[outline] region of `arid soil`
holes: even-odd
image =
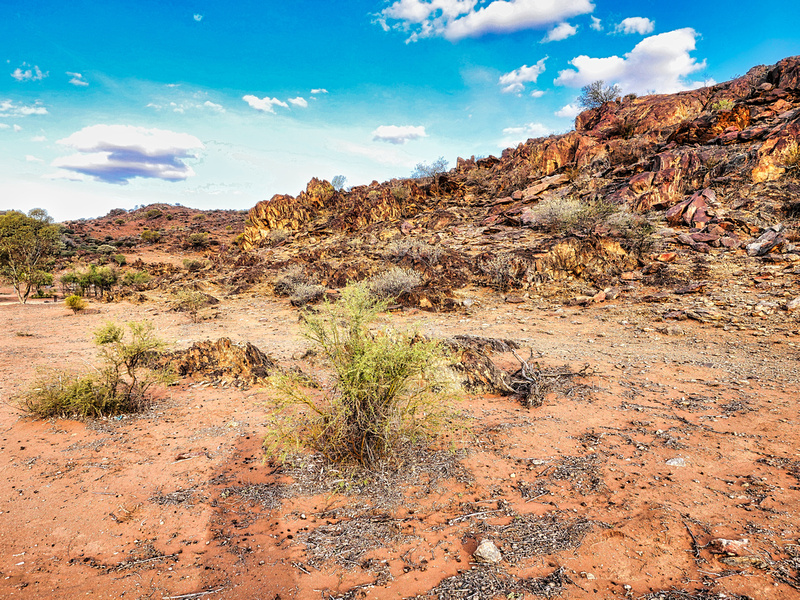
[[[796,315],[782,311],[752,312],[760,297],[799,294],[794,275],[770,264],[702,296],[721,315],[707,322],[664,320],[665,304],[640,302],[648,289],[585,307],[568,307],[530,295],[510,304],[496,291],[465,288],[470,308],[444,314],[405,309],[382,316],[384,323],[442,338],[461,333],[515,339],[552,383],[542,406],[528,409],[509,397],[467,395],[458,403],[464,423],[399,473],[387,473],[366,485],[339,477],[315,457],[281,468],[262,449],[272,391],[262,387],[242,388],[191,378],[159,391],[151,410],[141,415],[86,421],[29,419],[15,409],[14,399],[43,368],[90,369],[96,362],[90,333],[104,322],[149,319],[175,348],[224,336],[253,343],[285,367],[298,366],[315,375],[320,365],[302,358],[308,346],[298,329],[298,312],[286,300],[256,293],[226,298],[198,323],[157,299],[143,304],[94,302],[85,314],[74,315],[58,303],[33,300],[25,307],[13,302],[8,288],[0,304],[0,466],[4,483],[0,500],[0,598],[208,598],[212,599],[367,598],[729,598],[800,599],[800,474],[797,347],[800,342]],[[477,564],[472,552],[487,538],[504,554],[497,566]],[[520,365],[512,353],[492,356],[499,367],[511,372]],[[722,554],[719,539],[743,541]]]

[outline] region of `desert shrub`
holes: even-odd
[[[150,274],[145,271],[133,270],[125,272],[122,278],[122,286],[140,287],[146,285],[151,279]]]
[[[72,310],[76,314],[81,311],[85,309],[88,305],[86,301],[79,295],[73,294],[66,297],[64,301],[66,307]]]
[[[394,198],[399,202],[403,202],[408,199],[410,193],[407,187],[401,186],[396,186],[391,188],[391,193]]]
[[[191,233],[186,238],[186,244],[194,248],[206,248],[210,242],[208,233]]]
[[[295,287],[290,299],[291,304],[295,306],[304,306],[304,305],[317,302],[324,297],[326,289],[324,286],[317,284],[307,284],[303,283],[296,286]]]
[[[784,168],[786,174],[795,177],[800,177],[800,143],[795,142],[786,149],[783,154],[782,165]]]
[[[126,257],[122,254],[113,254],[112,259],[120,266],[122,266],[126,264]]]
[[[154,230],[144,229],[140,235],[141,240],[147,243],[157,243],[161,238],[161,234],[158,230]]]
[[[304,284],[312,284],[316,282],[311,278],[306,276],[302,265],[291,265],[278,274],[274,287],[274,291],[277,295],[286,296],[291,296],[299,285]]]
[[[205,266],[207,262],[197,259],[188,258],[183,260],[183,265],[187,270],[191,272],[195,272],[201,270]]]
[[[407,441],[434,434],[448,412],[446,401],[448,387],[438,375],[444,362],[444,351],[439,343],[396,331],[372,331],[370,326],[380,312],[386,309],[388,301],[376,299],[365,283],[347,286],[342,292],[340,301],[334,304],[326,303],[318,312],[303,314],[304,333],[317,347],[335,373],[335,387],[319,403],[306,395],[298,381],[283,377],[275,380],[282,397],[273,414],[274,429],[264,443],[272,450],[282,447],[292,449],[307,445],[334,462],[353,462],[373,469],[387,459],[398,458]]]
[[[721,99],[711,105],[711,110],[716,111],[724,111],[731,110],[735,104],[733,100],[727,99]]]
[[[580,106],[586,108],[595,108],[601,106],[605,103],[617,100],[620,98],[621,91],[618,85],[606,86],[604,80],[597,80],[583,87],[578,101]]]
[[[271,246],[275,246],[279,245],[288,239],[290,233],[285,229],[279,228],[269,230],[268,238],[268,242]]]
[[[58,372],[44,373],[20,399],[20,405],[23,410],[39,418],[62,417],[89,418],[135,412],[144,409],[149,403],[147,394],[155,383],[169,381],[169,375],[166,371],[155,367],[155,359],[166,344],[155,336],[152,322],[134,322],[128,324],[130,341],[125,339],[126,333],[123,327],[110,322],[94,332],[94,340],[100,350],[98,355],[104,365],[96,373],[81,375]]]
[[[367,282],[369,290],[375,297],[386,299],[391,299],[396,297],[405,292],[409,292],[423,283],[422,277],[416,270],[398,267],[393,267],[388,270],[372,277]]]
[[[530,214],[531,223],[535,226],[555,233],[564,234],[575,231],[584,231],[593,229],[595,225],[601,223],[619,209],[614,205],[600,200],[588,202],[572,197],[562,198],[553,197],[543,200],[531,209]]]
[[[195,290],[182,290],[175,295],[175,300],[174,305],[176,310],[188,312],[192,321],[197,322],[202,321],[199,311],[212,303],[213,300],[205,293]]]
[[[110,255],[116,251],[116,247],[112,245],[108,244],[103,244],[97,247],[97,252],[100,254]]]
[[[625,102],[629,102],[639,97],[636,93],[628,93],[623,96],[622,101]]]
[[[145,217],[149,220],[155,219],[161,216],[162,216],[163,212],[159,209],[155,208],[149,210],[145,213]]]
[[[504,254],[499,254],[484,262],[481,266],[481,271],[487,276],[490,286],[501,291],[505,291],[514,285],[515,277],[515,267],[513,262],[509,256]]]
[[[437,264],[444,253],[444,251],[441,247],[430,244],[422,240],[415,241],[405,239],[392,242],[387,245],[386,256],[393,260],[401,260],[406,257],[408,257],[415,261],[424,262],[431,265]]]
[[[115,224],[120,225],[124,225],[126,221],[122,218],[118,218],[114,220]]]

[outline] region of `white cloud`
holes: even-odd
[[[0,130],[5,129],[9,129],[10,127],[9,125],[4,123],[0,123]]]
[[[259,98],[256,96],[250,94],[243,96],[243,100],[248,103],[251,107],[262,112],[275,113],[273,106],[279,106],[284,108],[288,108],[288,104],[276,98],[268,98],[270,97]]]
[[[530,94],[531,97],[535,98],[539,98],[545,95],[545,91],[541,90],[533,90]]]
[[[225,113],[226,111],[222,105],[207,100],[201,105],[205,108],[207,108],[215,112],[221,113]]]
[[[203,17],[203,15],[201,14],[195,14],[194,13],[193,18],[196,22],[198,22],[202,21]]]
[[[379,14],[377,20],[385,30],[395,29],[409,33],[408,43],[422,38],[440,36],[452,41],[470,37],[478,37],[491,33],[506,33],[528,29],[542,29],[578,15],[590,13],[595,9],[590,0],[492,0],[487,3],[473,0],[397,0]]]
[[[32,105],[26,105],[16,104],[10,100],[0,100],[0,118],[17,117],[23,117],[33,115],[44,115],[48,114],[47,109],[38,102]]]
[[[703,82],[686,81],[687,76],[706,67],[705,60],[699,62],[689,54],[695,50],[695,44],[698,34],[690,27],[648,37],[639,42],[625,57],[614,56],[603,58],[593,58],[583,55],[576,57],[570,63],[576,68],[561,71],[553,83],[570,87],[581,87],[597,80],[603,80],[608,84],[618,84],[624,92],[646,93],[652,91],[659,93],[671,93],[703,86]]]
[[[31,68],[23,69],[25,67],[31,67],[27,63],[23,63],[22,68],[16,68],[11,74],[12,77],[18,81],[39,81],[45,78],[49,75],[49,72],[42,72],[40,68],[35,65]]]
[[[567,104],[559,110],[554,113],[556,116],[564,118],[575,118],[583,109],[576,104]]]
[[[317,88],[310,90],[311,95],[323,94],[327,94],[329,93],[327,89],[323,88]]]
[[[552,131],[541,123],[532,122],[525,125],[517,127],[511,127],[503,129],[503,139],[497,144],[502,148],[506,148],[515,146],[528,140],[528,139],[542,137],[550,134]]]
[[[39,136],[35,136],[31,138],[31,141],[36,142],[43,142],[47,141],[47,138],[45,136],[41,135]]]
[[[26,155],[24,159],[28,162],[42,163],[45,162],[41,159],[35,156],[31,155]]]
[[[18,132],[22,131],[23,128],[19,125],[18,124],[14,124],[13,126],[13,130],[14,132]]]
[[[529,66],[525,65],[515,70],[505,74],[499,78],[498,84],[503,86],[502,93],[521,93],[524,89],[526,83],[535,83],[539,75],[545,71],[545,62],[548,57],[544,57],[538,61],[535,65]]]
[[[71,179],[76,174],[91,177],[98,181],[119,184],[126,184],[135,177],[162,179],[168,181],[181,181],[195,174],[193,169],[184,163],[184,159],[196,157],[195,151],[205,148],[202,142],[192,135],[165,130],[122,125],[94,125],[82,129],[57,143],[76,149],[79,153],[54,160],[51,165],[71,174]]]
[[[547,32],[541,42],[544,43],[555,41],[561,41],[570,37],[577,33],[577,28],[565,22],[562,22]]]
[[[590,28],[595,31],[601,31],[603,30],[603,26],[601,21],[598,17],[591,16],[591,23]]]
[[[644,17],[630,17],[624,19],[618,24],[614,28],[615,33],[632,34],[637,33],[635,34],[645,35],[653,32],[656,24],[651,20]]]
[[[385,125],[379,127],[372,132],[373,137],[373,141],[381,141],[396,144],[404,144],[411,140],[427,137],[424,126],[405,126]]]
[[[66,72],[67,75],[71,77],[69,83],[76,86],[84,87],[90,84],[84,79],[82,74],[73,72]]]
[[[288,100],[289,103],[295,106],[302,107],[300,108],[305,108],[308,106],[308,102],[302,97],[297,97]]]
[[[163,104],[154,103],[152,102],[147,104],[146,107],[161,111],[162,110],[170,110],[176,113],[181,114],[194,110],[210,110],[217,113],[225,113],[226,111],[222,105],[207,100],[203,102],[196,100],[184,100],[179,102],[173,101]]]

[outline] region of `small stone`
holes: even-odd
[[[525,301],[526,300],[522,297],[518,296],[507,296],[505,300],[507,303],[516,304],[524,303]]]
[[[800,309],[800,297],[793,299],[786,304],[786,310],[790,313]]]
[[[502,554],[496,546],[491,540],[486,539],[481,542],[472,556],[479,562],[490,564],[494,564],[499,563],[502,559]]]
[[[749,543],[748,539],[733,540],[721,538],[717,538],[710,541],[708,545],[711,552],[719,554],[725,554],[731,556],[742,556],[745,551]]]
[[[686,462],[684,458],[680,457],[670,459],[666,461],[667,466],[684,467],[686,466]]]

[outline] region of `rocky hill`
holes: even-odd
[[[500,289],[583,296],[606,293],[634,277],[653,275],[689,285],[698,276],[669,264],[712,262],[721,257],[758,257],[762,261],[792,264],[800,259],[795,243],[800,202],[800,57],[790,57],[772,66],[756,66],[741,78],[714,86],[670,95],[630,96],[581,113],[576,119],[574,132],[530,140],[495,157],[458,159],[455,169],[429,179],[397,179],[336,192],[330,183],[314,179],[297,197],[278,195],[251,208],[240,246],[249,255],[248,274],[256,263],[273,270],[294,262],[303,265],[308,278],[330,288],[379,273],[393,266],[412,268],[424,275],[424,282],[408,300],[432,308],[449,308],[460,303],[456,291],[468,282]]]

